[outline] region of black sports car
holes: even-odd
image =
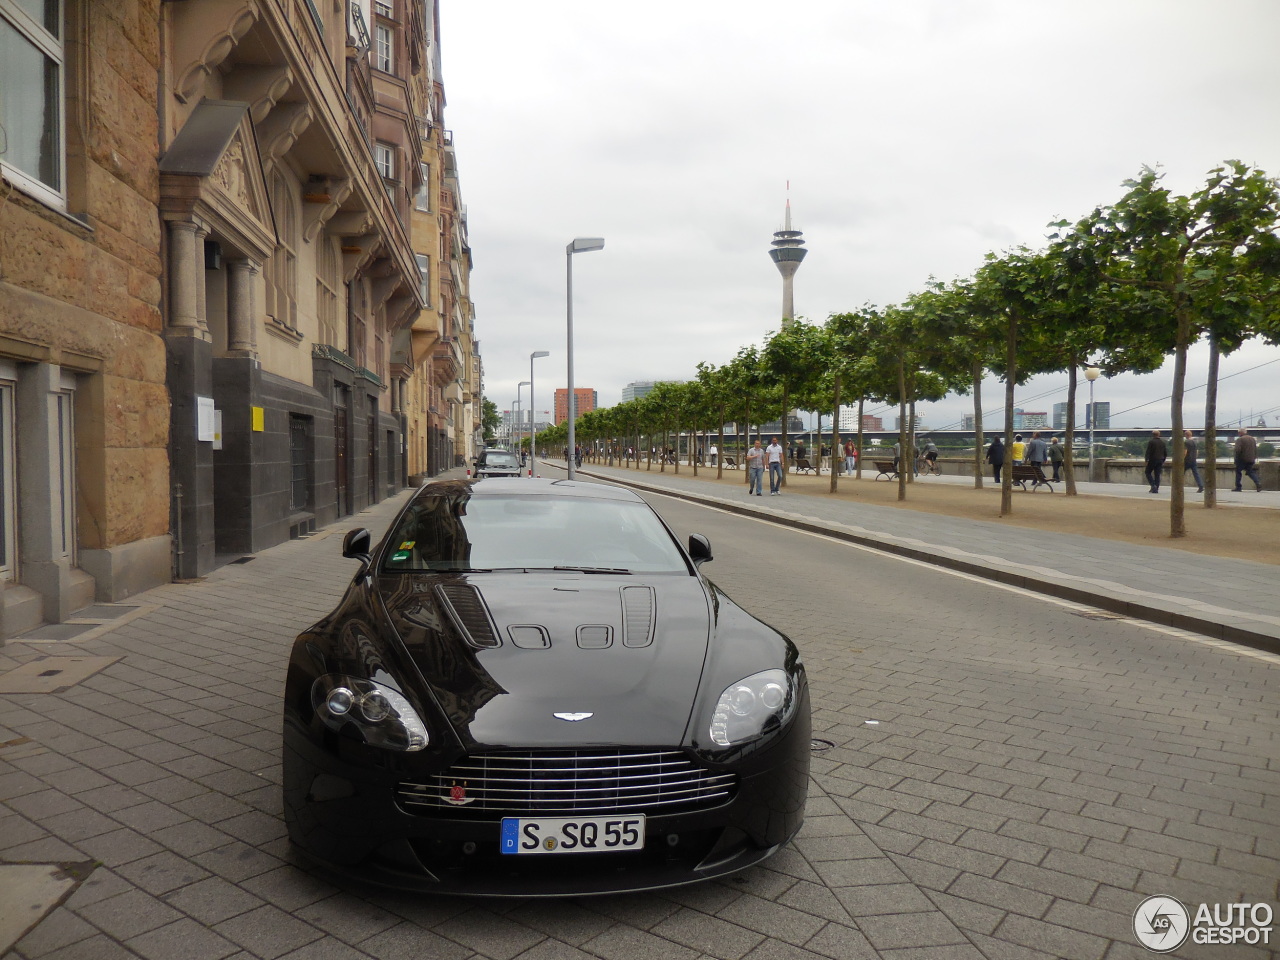
[[[296,639],[288,671],[284,716],[284,806],[290,837],[312,859],[374,883],[458,893],[563,896],[657,888],[720,876],[762,861],[795,835],[803,821],[809,771],[810,707],[805,671],[794,643],[732,602],[698,571],[712,553],[705,537],[691,536],[687,552],[648,504],[623,487],[561,480],[497,480],[431,482],[418,490],[375,548],[366,529],[349,532],[342,550],[362,565],[336,610]]]

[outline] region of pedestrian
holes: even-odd
[[[1204,485],[1197,466],[1198,447],[1191,430],[1184,430],[1184,476],[1186,470],[1190,469],[1197,485],[1197,493],[1203,493]]]
[[[997,484],[1001,482],[1001,475],[1002,469],[1005,459],[1005,449],[1001,438],[997,436],[993,440],[988,449],[986,455],[986,460],[992,466],[994,480]]]
[[[895,473],[898,471],[900,460],[901,446],[900,441],[893,444],[893,461]]]
[[[854,474],[856,470],[857,452],[853,439],[848,439],[844,446],[845,468],[846,473],[850,475]]]
[[[753,446],[746,451],[746,463],[749,481],[749,495],[762,496],[765,452],[761,445],[761,441],[756,439]]]
[[[1047,462],[1048,446],[1043,440],[1039,431],[1034,431],[1030,441],[1026,446],[1026,457],[1029,464],[1042,467]]]
[[[1012,458],[1012,464],[1017,465],[1023,464],[1024,460],[1026,445],[1021,434],[1016,434],[1011,448]]]
[[[1254,482],[1258,492],[1262,491],[1260,476],[1256,465],[1257,447],[1257,439],[1250,435],[1246,427],[1240,427],[1234,446],[1235,480],[1234,492],[1242,492],[1242,475],[1246,475]]]
[[[1150,486],[1150,493],[1158,493],[1164,464],[1167,458],[1167,448],[1159,430],[1154,430],[1145,450],[1145,470],[1144,474]]]
[[[1065,457],[1064,448],[1060,443],[1058,437],[1053,437],[1048,449],[1048,457],[1053,469],[1052,481],[1060,481],[1060,473]]]
[[[709,449],[711,465],[713,467],[717,466],[718,449],[716,445],[712,444]]]
[[[785,452],[775,436],[765,451],[766,460],[769,472],[771,496],[780,495],[780,489],[785,461]]]

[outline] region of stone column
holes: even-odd
[[[246,258],[227,262],[229,273],[227,303],[228,329],[228,351],[234,356],[256,357],[256,319],[253,303],[254,279],[258,272],[258,265]]]
[[[193,220],[174,220],[168,222],[169,232],[169,312],[167,333],[194,337],[211,340],[205,320],[205,302],[203,238],[208,232],[202,225]]]

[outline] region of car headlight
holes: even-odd
[[[783,669],[771,669],[752,675],[729,686],[720,694],[709,728],[710,739],[717,745],[727,747],[757,738],[770,726],[778,726],[786,720],[794,709],[796,700],[793,680]]]
[[[397,751],[410,752],[424,749],[430,741],[426,726],[406,699],[398,692],[382,684],[366,679],[331,674],[317,678],[312,688],[312,706],[327,727],[337,730],[349,723],[354,724],[367,744]]]

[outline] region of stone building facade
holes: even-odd
[[[0,158],[0,528],[1,640],[43,621],[59,621],[89,602],[118,600],[163,581],[201,576],[218,565],[353,513],[401,489],[411,469],[410,416],[414,396],[465,397],[452,367],[479,371],[473,345],[466,271],[452,254],[458,209],[442,156],[424,164],[424,144],[448,140],[422,91],[439,88],[436,0],[0,0],[0,40],[20,54],[5,65],[5,84],[19,83],[20,95],[0,97],[0,124],[10,146]],[[432,474],[456,458],[458,421],[442,415],[432,426],[445,434]],[[424,317],[439,334],[418,359],[398,349]],[[423,194],[441,215],[437,234],[415,222]],[[418,250],[436,252],[435,293],[423,283]]]

